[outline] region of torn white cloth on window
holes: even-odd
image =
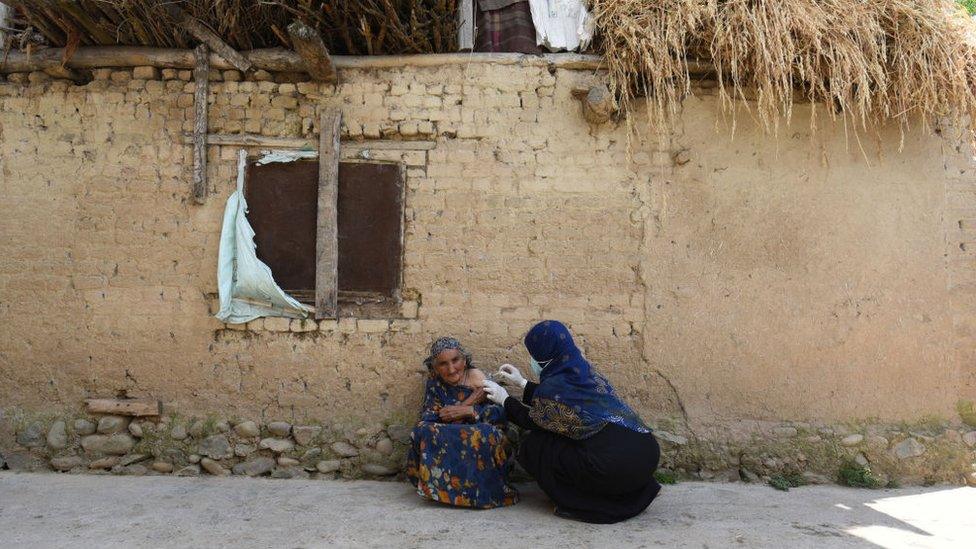
[[[275,282],[270,268],[257,258],[254,240],[254,231],[246,217],[247,205],[243,195],[244,178],[246,163],[246,151],[240,150],[238,158],[237,190],[228,198],[224,214],[219,248],[218,271],[218,283],[220,310],[215,316],[223,322],[237,324],[247,322],[260,317],[273,316],[295,318],[306,318],[313,309],[300,303],[281,289]]]
[[[586,49],[593,36],[594,24],[592,16],[586,9],[582,0],[529,0],[532,19],[536,30],[537,44],[545,47],[551,51],[572,51]]]
[[[291,162],[304,159],[313,159],[318,157],[318,150],[279,150],[277,151],[263,151],[263,156],[255,162],[258,166],[276,162]]]

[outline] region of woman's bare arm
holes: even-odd
[[[485,375],[481,371],[476,368],[473,368],[468,371],[467,379],[465,381],[465,385],[474,389],[473,393],[459,404],[469,406],[484,403],[486,400],[486,395],[481,385],[485,379]]]

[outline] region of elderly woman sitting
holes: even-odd
[[[511,466],[511,458],[507,440],[504,433],[505,421],[504,408],[487,402],[481,386],[485,379],[484,374],[474,367],[470,355],[456,339],[443,337],[435,341],[425,362],[429,372],[420,421],[412,432],[413,443],[407,460],[407,475],[421,496],[434,501],[458,506],[483,509],[511,505],[518,501],[518,493],[508,485],[507,476]]]

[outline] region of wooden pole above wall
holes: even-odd
[[[313,79],[321,82],[332,83],[337,81],[336,69],[320,35],[315,29],[298,20],[288,26],[288,32],[295,50],[303,60],[306,70]]]
[[[175,5],[170,5],[167,12],[192,36],[208,46],[212,52],[218,55],[242,72],[246,72],[252,68],[252,62],[232,48],[217,35],[201,23]]]
[[[41,48],[29,54],[18,51],[10,51],[0,58],[0,73],[28,72],[63,66],[79,69],[148,66],[163,68],[192,69],[195,65],[193,50],[131,46],[100,46],[96,47],[80,47],[68,56],[65,63],[65,48]],[[446,54],[377,55],[373,56],[329,56],[336,69],[384,69],[410,67],[438,67],[479,64],[490,64],[500,66],[545,67],[553,69],[599,71],[604,64],[599,56],[568,53],[533,55],[514,53],[451,53]],[[255,68],[275,72],[300,72],[306,70],[305,62],[297,52],[281,48],[266,48],[240,52]],[[688,60],[688,69],[691,74],[701,75],[714,74],[715,68],[709,62]],[[211,53],[210,68],[222,70],[237,68],[215,53]]]

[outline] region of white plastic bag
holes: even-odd
[[[223,322],[237,324],[247,322],[259,317],[274,316],[294,318],[306,318],[313,309],[300,303],[282,290],[275,282],[270,268],[257,258],[253,229],[246,218],[247,206],[243,191],[246,157],[246,151],[240,150],[238,157],[237,189],[228,199],[224,214],[219,248],[218,271],[218,287],[221,310],[214,316]]]

